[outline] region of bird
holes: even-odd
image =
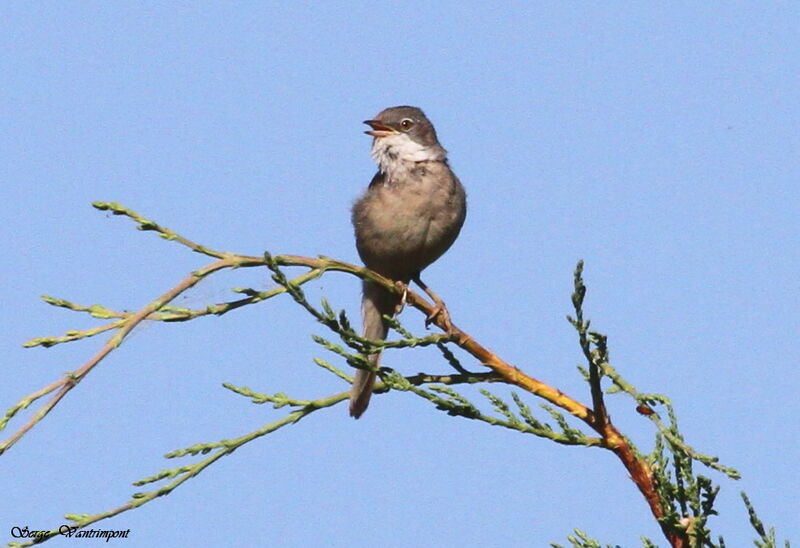
[[[385,340],[389,327],[383,316],[392,317],[402,309],[408,284],[413,281],[431,297],[436,307],[426,320],[426,325],[442,313],[445,326],[450,327],[449,315],[443,301],[420,278],[421,272],[445,253],[457,239],[466,218],[467,204],[466,191],[448,163],[447,152],[439,142],[435,128],[420,108],[411,106],[395,106],[383,110],[372,119],[363,122],[371,128],[364,132],[372,137],[371,156],[379,167],[368,187],[352,206],[352,217],[358,254],[366,267],[392,280],[404,289],[401,296],[365,279],[362,283],[362,307],[363,337],[373,340]],[[376,378],[375,372],[357,368],[351,389],[349,412],[352,417],[359,418],[368,406]],[[377,370],[380,356],[379,352],[367,355],[370,366]]]

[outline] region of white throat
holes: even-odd
[[[371,151],[371,155],[379,166],[380,171],[390,176],[402,174],[412,169],[415,163],[425,161],[440,161],[445,159],[446,153],[441,146],[426,146],[416,142],[405,133],[397,133],[391,135],[374,139]]]

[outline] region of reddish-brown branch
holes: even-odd
[[[445,325],[445,315],[440,314],[435,317],[433,323],[452,334],[454,342],[509,384],[517,386],[544,399],[579,419],[601,435],[604,447],[612,451],[621,461],[647,502],[654,517],[660,520],[665,514],[654,483],[653,475],[647,463],[637,456],[628,442],[605,416],[601,418],[591,409],[557,389],[525,373],[509,364],[452,323]],[[127,319],[116,334],[89,360],[64,378],[25,398],[29,403],[55,390],[56,394],[22,427],[0,446],[0,454],[12,445],[54,408],[58,402],[103,359],[118,346],[134,327],[206,276],[218,270],[234,267],[253,267],[267,265],[265,257],[246,256],[223,253],[208,254],[220,259],[192,273],[174,287]],[[391,291],[398,291],[393,281],[366,269],[324,257],[313,258],[290,255],[280,255],[272,258],[280,266],[301,266],[319,270],[323,272],[328,270],[346,272],[371,280],[384,286]],[[408,290],[407,302],[430,317],[434,307],[415,292]],[[683,547],[687,545],[687,538],[670,530],[666,524],[661,523],[662,531],[673,547]]]
[[[598,416],[595,412],[562,392],[506,363],[495,354],[481,345],[451,322],[449,327],[456,340],[457,344],[499,375],[507,382],[541,397],[578,418],[599,433],[604,441],[604,446],[611,450],[621,461],[647,502],[653,516],[658,520],[664,534],[673,547],[684,548],[687,540],[684,536],[675,534],[668,525],[659,520],[664,517],[665,513],[655,486],[653,476],[649,466],[645,461],[636,455],[628,442],[613,425],[607,415]],[[428,315],[432,307],[426,303],[419,302],[415,294],[413,305]],[[437,323],[441,329],[446,327]]]

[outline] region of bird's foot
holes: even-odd
[[[457,335],[458,331],[454,328],[451,322],[449,313],[443,300],[422,281],[418,274],[414,280],[434,302],[434,308],[427,317],[425,321],[426,328],[429,328],[430,324],[440,318],[439,324],[450,337]]]
[[[425,324],[426,328],[430,328],[428,327],[439,318],[444,330],[447,334],[452,336],[456,334],[456,331],[451,322],[449,313],[443,301],[437,297],[437,299],[434,299],[435,304],[430,314],[426,317]]]
[[[407,302],[408,288],[408,284],[402,281],[395,281],[395,286],[402,292],[400,300],[395,308],[395,316],[400,314],[404,308]]]

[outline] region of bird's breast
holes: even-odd
[[[465,195],[460,183],[444,162],[431,165],[418,166],[401,178],[386,178],[371,187],[354,206],[353,219],[359,253],[366,266],[395,278],[402,278],[415,275],[435,260],[450,247],[459,232],[465,216]]]

